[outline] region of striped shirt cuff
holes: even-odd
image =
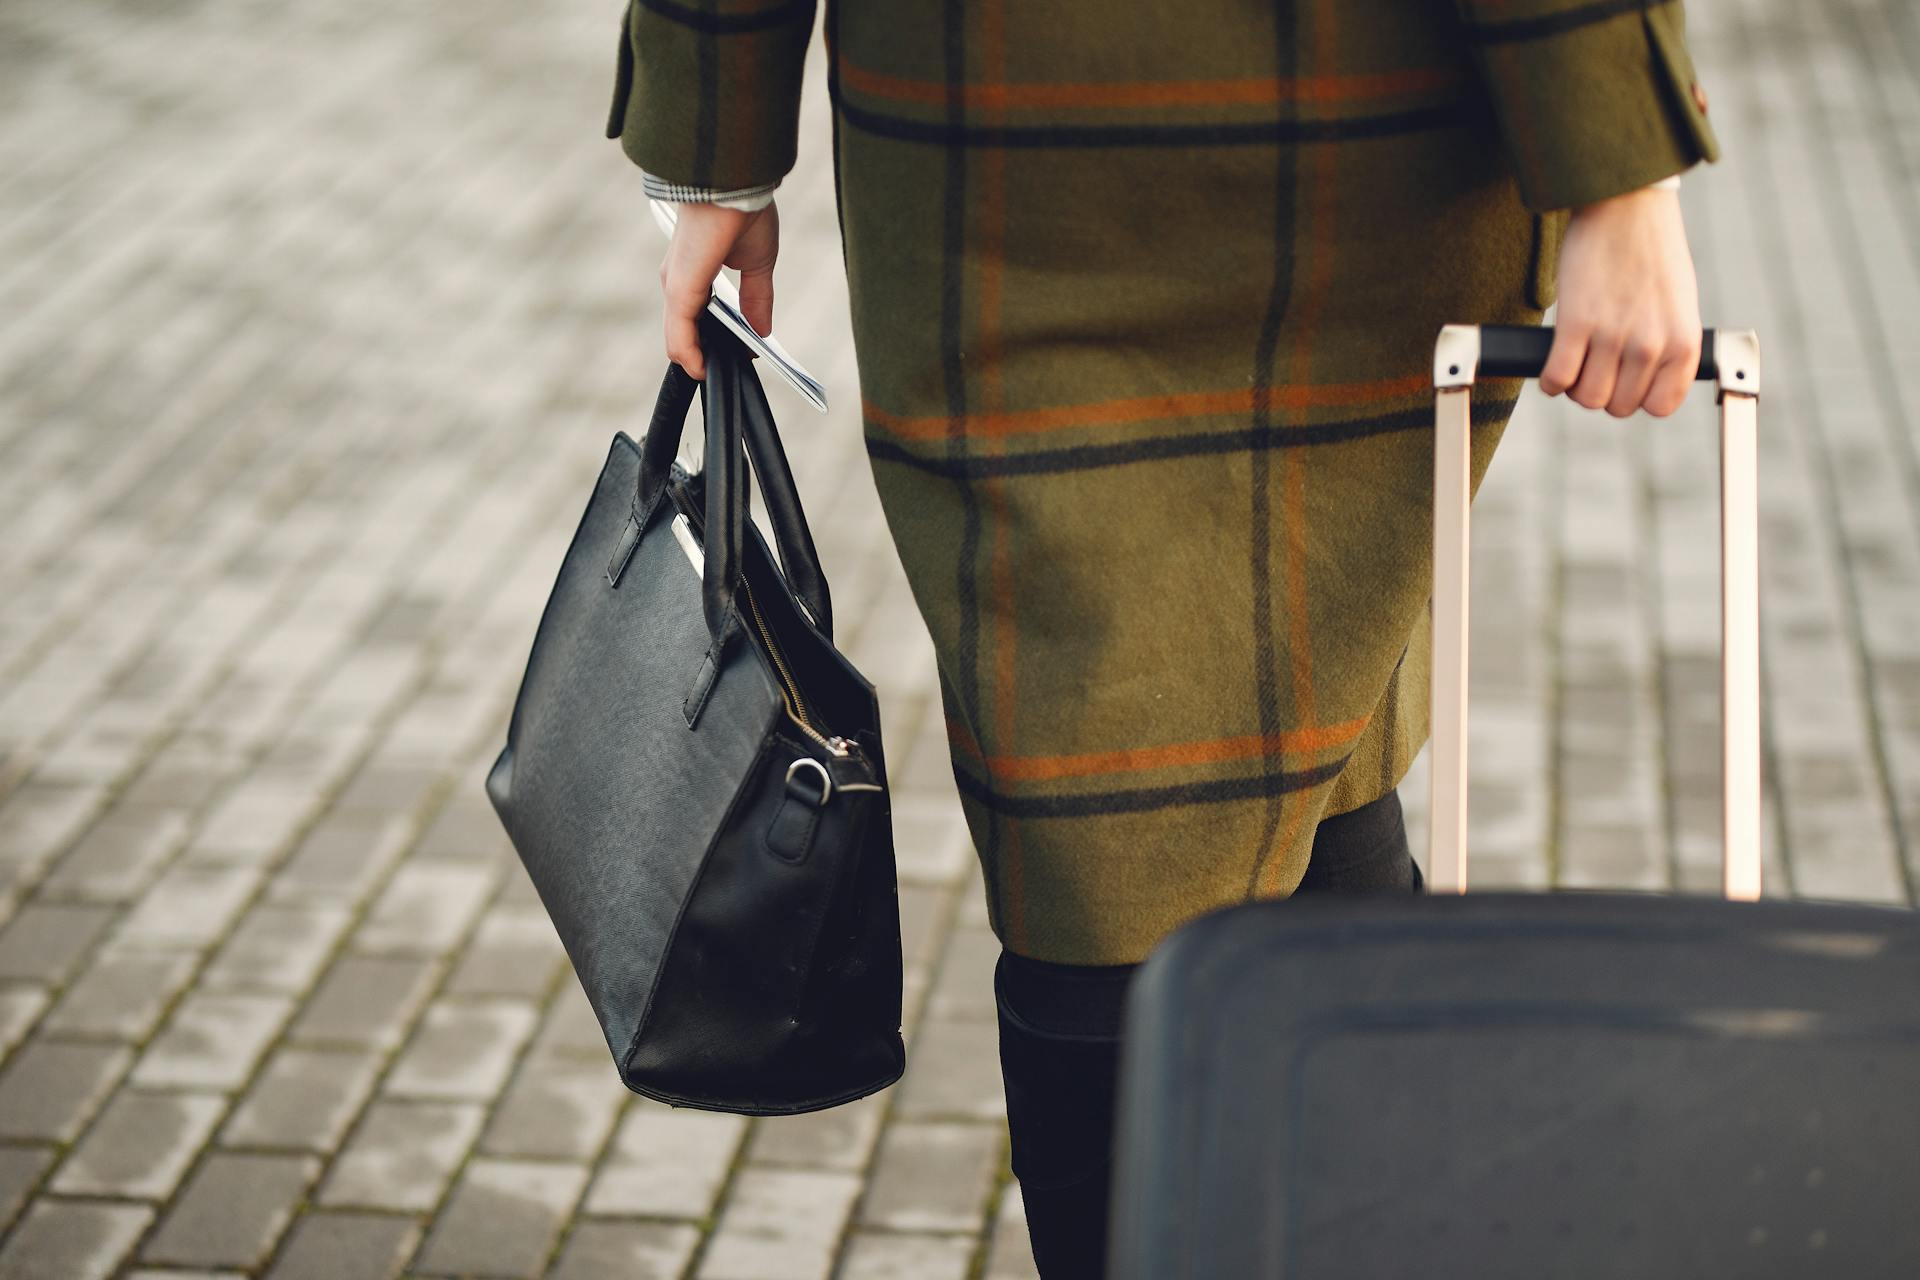
[[[724,191],[672,182],[642,170],[643,187],[647,196],[667,202],[682,203],[709,202],[725,207],[748,212],[759,210],[772,202],[780,180],[756,186]]]

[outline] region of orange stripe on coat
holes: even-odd
[[[1311,724],[1317,717],[1313,670],[1312,634],[1307,591],[1308,530],[1305,518],[1306,486],[1305,460],[1294,450],[1282,457],[1282,567],[1294,716]],[[1290,380],[1296,384],[1310,380],[1313,351],[1330,286],[1336,250],[1331,233],[1335,214],[1336,166],[1331,148],[1315,153],[1306,191],[1307,217],[1305,260],[1311,265],[1290,361]],[[1334,33],[1335,0],[1320,0],[1314,5],[1312,55],[1313,65],[1331,65],[1338,50]],[[1292,798],[1279,849],[1292,848],[1307,810],[1304,794]],[[1274,896],[1276,868],[1282,864],[1263,850],[1255,897]]]
[[[983,762],[993,778],[1027,782],[1217,763],[1275,753],[1317,752],[1343,746],[1357,738],[1370,721],[1370,715],[1333,725],[1305,727],[1269,735],[1243,735],[1104,752],[1043,756],[996,755],[983,758],[979,746],[960,727],[949,725],[949,739],[957,748]]]

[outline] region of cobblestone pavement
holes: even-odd
[[[0,931],[0,1277],[129,1275],[697,1277],[701,1280],[1008,1280],[1033,1274],[1006,1152],[981,889],[947,767],[930,650],[889,544],[862,453],[816,40],[800,165],[784,190],[778,331],[834,396],[825,419],[774,389],[854,658],[878,682],[888,717],[907,940],[911,1069],[901,1086],[826,1114],[758,1121],[652,1105],[619,1089],[591,1015],[481,790],[545,591],[612,431],[639,427],[662,370],[654,274],[660,248],[633,169],[599,133],[613,69],[615,3],[424,5],[13,0],[0,11]],[[1905,0],[1693,0],[1692,35],[1728,160],[1688,178],[1684,193],[1710,322],[1758,328],[1768,356],[1763,461],[1769,881],[1775,893],[1910,902],[1920,813],[1920,391],[1920,18]],[[1474,838],[1479,883],[1712,887],[1717,852],[1713,407],[1705,390],[1675,419],[1624,424],[1532,396],[1517,417],[1477,507]],[[1418,823],[1424,771],[1404,789]]]

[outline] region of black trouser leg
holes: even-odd
[[[1316,829],[1310,863],[1295,893],[1424,892],[1424,879],[1410,849],[1398,791],[1390,791],[1378,799],[1350,812],[1326,817]]]
[[[1001,1059],[1012,1143],[1011,1164],[1021,1187],[1034,1257],[1042,1280],[1099,1280],[1104,1276],[1108,1199],[1122,1007],[1127,984],[1138,965],[1076,966],[1034,960],[1002,950],[995,972]]]
[[[1104,1280],[1117,1080],[1125,995],[1137,965],[1091,966],[1056,964],[1001,951],[994,978],[1013,1170],[1020,1182],[1034,1257],[1042,1280]],[[1360,809],[1324,820],[1316,831],[1309,871],[1296,892],[1422,892],[1423,879],[1411,856],[1396,791]]]

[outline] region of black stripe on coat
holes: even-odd
[[[1399,431],[1432,427],[1432,410],[1416,408],[1368,418],[1308,426],[1245,426],[1223,431],[1142,437],[1110,444],[1087,444],[1008,455],[927,457],[912,452],[892,441],[866,436],[866,447],[870,457],[896,462],[949,479],[971,479],[992,475],[1021,475],[1079,471],[1188,456],[1331,444]],[[1477,426],[1505,420],[1513,412],[1516,400],[1482,400],[1472,404],[1472,420]]]
[[[1263,744],[1272,742],[1280,727],[1278,667],[1272,614],[1274,525],[1270,479],[1273,457],[1266,448],[1253,448],[1249,456],[1251,479],[1249,496],[1250,648],[1254,660],[1256,707]],[[1250,440],[1271,439],[1276,433],[1271,404],[1279,341],[1294,289],[1294,251],[1301,208],[1297,166],[1283,158],[1276,164],[1273,235],[1273,276],[1249,374],[1255,392]],[[1299,75],[1302,34],[1296,5],[1275,5],[1275,65],[1290,79]],[[1249,877],[1248,896],[1255,894],[1259,874],[1284,814],[1282,793],[1266,792],[1262,824]]]
[[[1472,99],[1398,112],[1324,120],[1267,120],[1263,121],[1084,125],[961,124],[929,121],[879,112],[850,104],[843,95],[834,102],[849,125],[879,136],[944,146],[1017,148],[1222,146],[1352,141],[1473,125],[1484,110]]]
[[[967,180],[968,156],[955,148],[945,156],[940,325],[943,380],[950,423],[946,438],[951,466],[960,462],[966,450],[967,385],[961,334],[965,316]],[[979,663],[980,638],[979,555],[983,531],[980,495],[970,486],[961,486],[959,494],[964,512],[961,545],[955,561],[955,594],[960,617],[955,675],[960,684],[954,693],[964,720],[971,720],[976,738],[983,735],[986,712],[981,697]],[[947,0],[943,7],[946,109],[956,128],[964,128],[967,0]],[[991,823],[985,837],[982,858],[986,892],[1002,913],[1013,914],[1001,890],[1003,837],[999,823]]]

